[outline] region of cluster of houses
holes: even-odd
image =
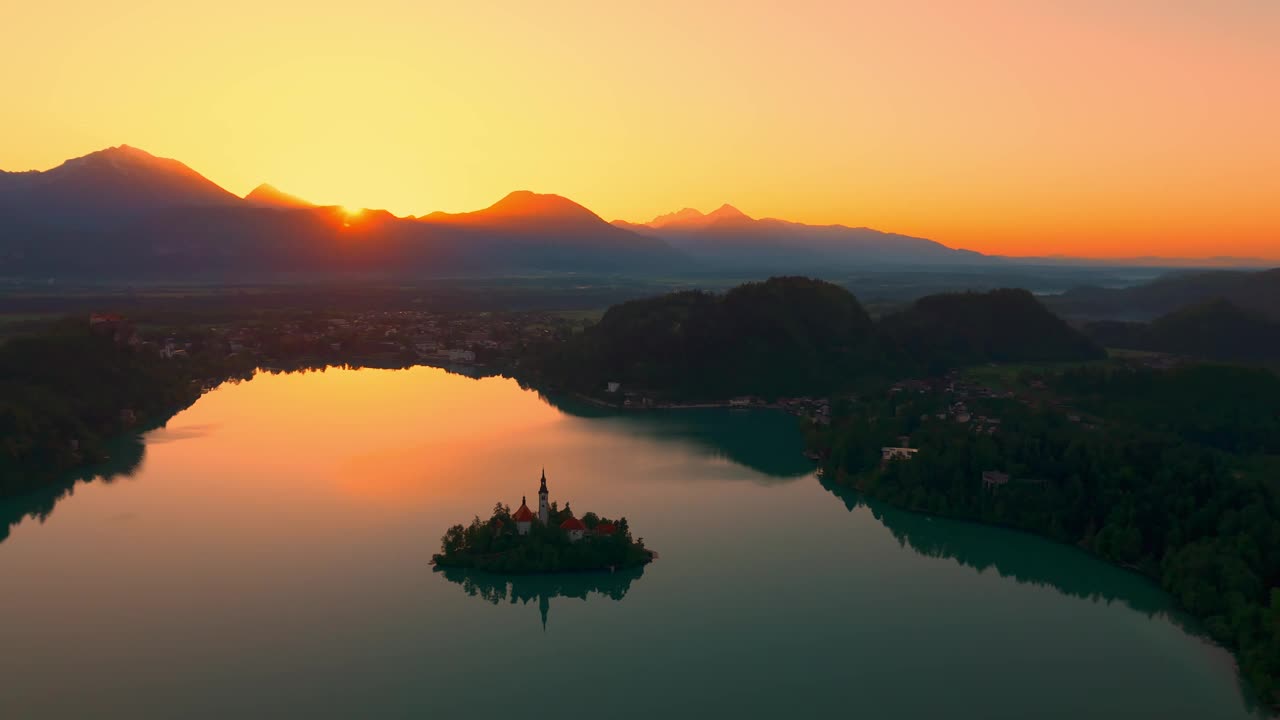
[[[634,408],[680,407],[721,407],[726,405],[732,409],[762,408],[783,410],[793,415],[804,418],[816,424],[829,425],[831,421],[830,398],[794,397],[783,397],[771,402],[762,397],[746,395],[731,398],[726,402],[716,402],[684,404],[663,403],[656,400],[646,392],[637,390],[624,389],[620,382],[612,381],[606,383],[604,390],[606,394],[622,397],[622,407]]]
[[[975,433],[995,434],[1002,424],[1002,420],[997,417],[990,417],[980,414],[971,413],[965,402],[958,401],[951,404],[942,412],[936,414],[937,420],[953,420],[958,423],[965,424],[970,424]],[[927,414],[921,419],[927,419]]]
[[[89,326],[95,333],[111,336],[117,345],[135,347],[145,351],[154,351],[161,357],[168,359],[186,357],[191,344],[180,344],[173,338],[167,338],[159,342],[143,340],[134,325],[121,315],[109,313],[91,313],[89,317]]]
[[[178,358],[196,354],[234,360],[243,357],[246,362],[269,368],[274,361],[302,358],[325,362],[386,359],[425,364],[470,365],[497,362],[514,356],[524,344],[549,338],[568,321],[556,316],[540,313],[491,314],[487,313],[448,314],[414,311],[375,311],[328,317],[306,313],[286,319],[261,319],[174,331],[174,337],[144,341],[121,315],[95,312],[89,316],[90,325],[98,332],[117,334],[119,342],[152,348],[164,358]]]

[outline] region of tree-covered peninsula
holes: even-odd
[[[142,341],[129,323],[115,316],[80,317],[44,326],[37,332],[9,338],[0,344],[0,495],[32,489],[53,472],[107,459],[109,440],[127,430],[158,425],[199,398],[205,388],[230,376],[227,364],[191,356],[186,352]]]
[[[1116,363],[1053,370],[1028,368],[1007,379],[1007,390],[992,393],[957,372],[935,382],[903,383],[885,392],[836,403],[830,426],[813,426],[810,441],[822,459],[824,480],[853,487],[869,497],[911,510],[1018,528],[1071,544],[1149,577],[1171,594],[1217,641],[1236,650],[1242,674],[1268,701],[1276,699],[1280,684],[1280,378],[1270,371],[1226,366],[1193,365],[1171,369],[1131,367]]]

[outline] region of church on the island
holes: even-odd
[[[526,498],[522,496],[521,506],[512,515],[518,534],[526,535],[530,532],[532,524],[535,520],[544,526],[549,525],[551,518],[551,512],[549,498],[544,468],[542,473],[540,488],[538,492],[538,502],[539,508],[536,516],[527,505]],[[582,521],[573,516],[567,503],[562,514],[568,516],[560,522],[559,527],[566,532],[570,541],[575,542],[581,539],[588,530]],[[607,535],[614,529],[609,525]]]

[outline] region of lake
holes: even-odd
[[[269,374],[218,388],[141,440],[123,440],[104,478],[0,504],[0,718],[276,717],[543,717],[568,713],[614,717],[791,717],[814,714],[906,718],[1252,718],[1228,654],[1187,631],[1165,595],[1145,580],[1068,548],[1016,532],[908,514],[823,485],[804,456],[795,418],[769,411],[687,410],[621,414],[541,396],[503,378],[473,379],[432,368]],[[434,570],[428,562],[447,526],[489,514],[495,502],[534,504],[543,467],[553,501],[627,520],[661,558],[637,572],[508,578]]]

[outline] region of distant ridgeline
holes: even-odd
[[[1094,340],[1108,347],[1169,353],[1213,360],[1272,363],[1280,362],[1280,320],[1260,311],[1245,309],[1228,300],[1220,298],[1183,308],[1158,318],[1149,323],[1113,321],[1098,321],[1090,324],[1084,329]]]
[[[1085,322],[1084,332],[1104,347],[1175,354],[1193,358],[1251,363],[1280,363],[1280,268],[1262,271],[1173,272],[1147,283],[1123,288],[1082,287],[1043,299],[1056,312],[1077,322]]]
[[[905,377],[932,368],[993,361],[1084,360],[1104,357],[1103,350],[1048,311],[1028,291],[1000,290],[984,294],[946,294],[923,298],[906,310],[875,323],[851,293],[835,284],[801,277],[780,277],[742,285],[720,295],[692,290],[611,306],[599,323],[528,358],[523,368],[532,378],[568,390],[599,395],[611,383],[681,399],[721,399],[748,394],[770,397],[827,393],[852,387],[869,378]]]
[[[337,206],[317,206],[264,184],[241,199],[182,163],[122,145],[75,158],[47,171],[0,172],[0,277],[202,280],[265,280],[359,276],[412,279],[539,272],[594,272],[660,275],[688,271],[760,272],[778,268],[810,272],[840,267],[990,264],[991,258],[923,239],[859,228],[807,225],[772,219],[752,219],[728,206],[708,215],[689,210],[642,225],[607,221],[575,202],[560,196],[517,190],[481,211],[398,217],[384,210],[349,211]]]
[[[1225,300],[1236,307],[1280,321],[1280,268],[1261,271],[1235,271],[1183,272],[1170,273],[1151,282],[1124,288],[1078,287],[1063,294],[1044,298],[1051,308],[1066,317],[1093,320],[1148,321],[1170,313],[1216,300]]]
[[[1267,700],[1280,701],[1280,377],[1267,370],[1203,364],[1164,370],[1104,365],[1089,365],[1061,371],[1024,370],[1005,393],[977,394],[962,390],[963,377],[913,385],[911,392],[889,392],[834,404],[830,426],[810,429],[811,450],[823,459],[823,478],[905,509],[1020,528],[1074,545],[1152,578],[1197,619],[1214,639],[1236,650],[1242,673]]]

